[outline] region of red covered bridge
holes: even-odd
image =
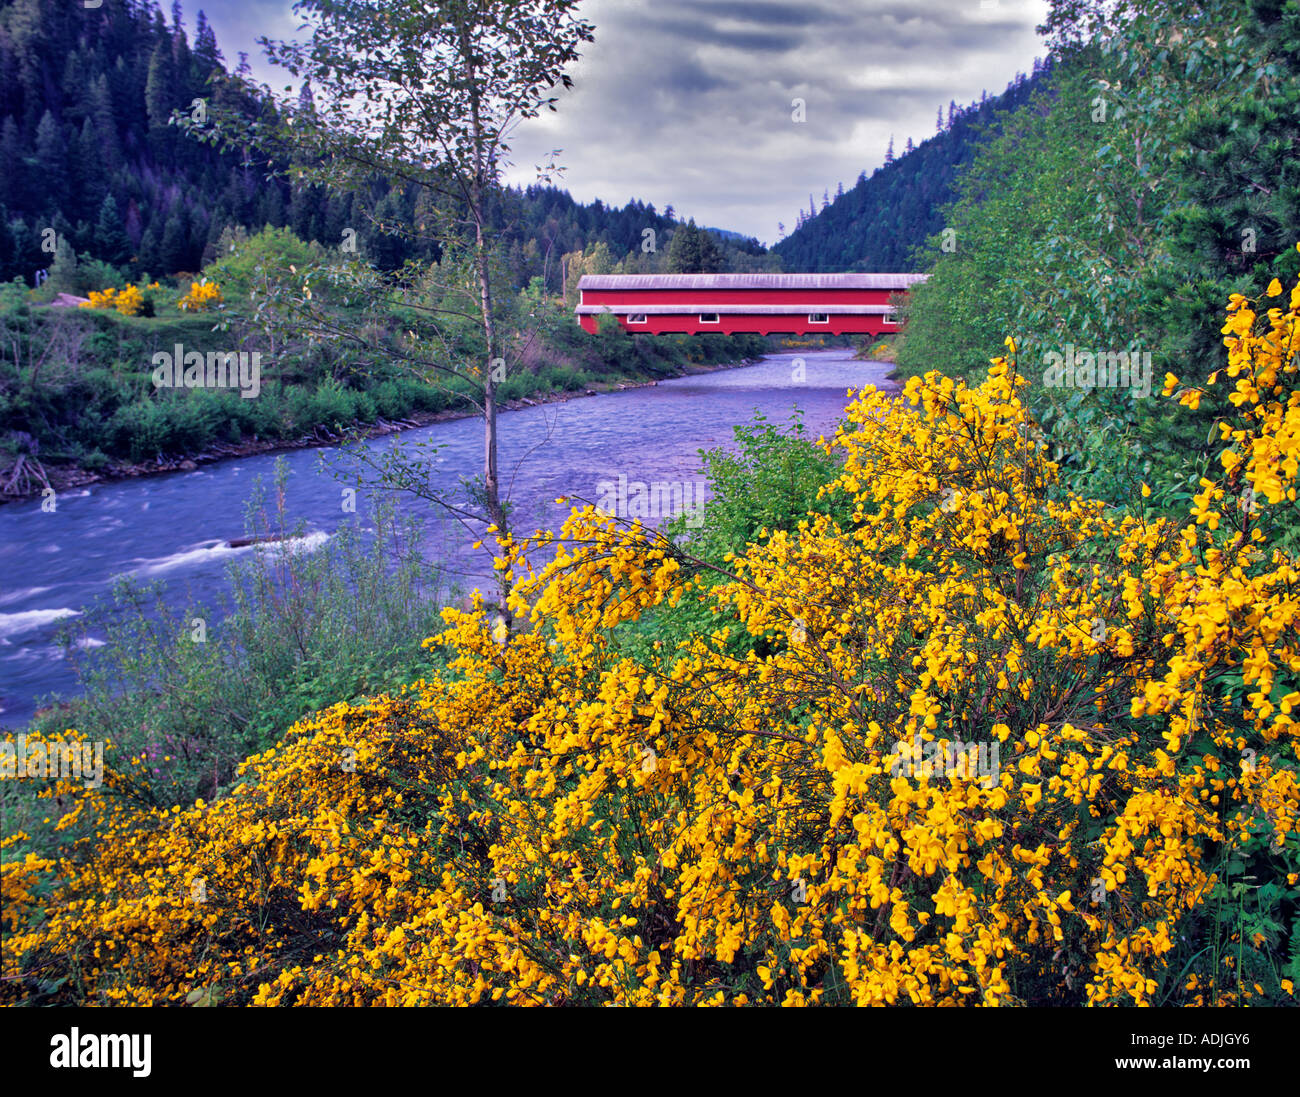
[[[898,330],[890,295],[903,293],[928,275],[900,273],[870,273],[862,274],[733,274],[585,275],[579,283],[580,301],[576,311],[580,325],[589,332],[596,332],[601,314],[611,314],[630,332],[655,334],[708,332],[806,335],[859,333],[882,334]]]

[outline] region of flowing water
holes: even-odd
[[[227,541],[245,535],[245,508],[257,476],[269,486],[277,455],[290,465],[286,507],[290,520],[306,522],[308,535],[295,547],[302,552],[320,548],[346,521],[342,481],[321,464],[332,451],[311,449],[231,459],[182,472],[90,486],[60,495],[55,512],[43,512],[39,500],[0,507],[0,724],[18,729],[31,717],[41,697],[75,694],[76,679],[56,636],[62,624],[108,594],[115,576],[166,580],[172,604],[217,604],[226,586],[225,566],[251,548],[230,548]],[[854,361],[847,350],[797,351],[771,356],[752,366],[663,381],[656,385],[501,413],[499,422],[501,478],[514,504],[515,533],[559,527],[568,511],[554,500],[568,494],[594,502],[623,476],[634,494],[638,483],[685,484],[686,499],[702,477],[699,450],[733,442],[732,426],[748,422],[755,411],[782,425],[798,407],[811,436],[831,433],[846,404],[847,388],[890,387],[885,363]],[[379,454],[399,440],[439,444],[437,461],[448,488],[477,473],[482,457],[482,426],[478,419],[461,419],[374,439],[366,445]],[[420,500],[406,500],[402,508],[429,518],[426,556],[439,562],[466,589],[490,589],[491,562],[469,548],[470,537]],[[365,490],[357,496],[357,516],[365,523]],[[804,358],[801,382],[795,358]]]

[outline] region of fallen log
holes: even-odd
[[[226,542],[227,546],[231,548],[241,548],[259,544],[276,543],[290,539],[289,535],[266,535],[231,539]]]

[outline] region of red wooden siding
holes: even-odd
[[[887,318],[892,312],[889,299],[927,276],[912,274],[735,274],[731,275],[625,275],[583,276],[577,318],[585,330],[595,333],[601,313],[612,313],[629,332],[653,334],[714,332],[772,334],[858,333],[879,334],[898,329]],[[717,323],[701,321],[700,314],[717,313]],[[810,316],[824,314],[827,322],[813,323]],[[630,323],[629,316],[644,315],[645,322]]]

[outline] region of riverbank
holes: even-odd
[[[57,494],[89,486],[181,471],[192,471],[203,465],[237,458],[337,445],[349,437],[370,439],[443,422],[475,417],[479,413],[473,408],[460,407],[427,412],[415,411],[399,419],[378,418],[369,424],[355,421],[343,432],[321,425],[295,439],[252,439],[236,443],[219,443],[194,454],[169,456],[142,463],[110,462],[106,468],[96,471],[74,464],[42,467],[45,484],[30,480],[19,490],[10,491],[0,483],[0,506],[40,497],[47,486]],[[585,398],[616,391],[657,386],[661,380],[740,368],[755,364],[761,358],[746,358],[730,363],[689,363],[653,380],[638,380],[629,378],[592,381],[581,391],[534,390],[531,394],[504,401],[499,410],[512,410]]]
[[[229,568],[261,557],[253,547],[234,547],[230,542],[256,535],[302,531],[303,559],[314,558],[349,524],[375,528],[375,509],[389,494],[368,489],[356,478],[361,466],[322,443],[308,448],[215,461],[169,475],[144,475],[72,490],[59,496],[57,510],[46,514],[36,502],[0,509],[0,686],[0,723],[20,728],[53,696],[73,697],[83,689],[75,669],[83,654],[96,661],[113,637],[92,613],[96,605],[110,603],[120,578],[137,585],[164,584],[163,601],[177,620],[206,619],[210,637],[230,597]],[[796,370],[792,350],[742,368],[692,366],[686,376],[610,390],[601,400],[534,401],[502,417],[500,462],[513,505],[512,521],[518,530],[558,529],[570,511],[557,498],[599,499],[608,481],[679,484],[682,498],[704,489],[700,451],[736,445],[734,430],[760,413],[771,424],[788,424],[797,405],[810,436],[831,435],[844,410],[846,389],[887,385],[885,365],[853,361],[847,351],[801,352],[806,367]],[[475,550],[457,522],[444,522],[419,498],[400,493],[395,498],[401,518],[421,520],[420,556],[443,572],[448,604],[476,586],[490,591],[494,572],[488,548]],[[436,486],[453,493],[477,474],[482,458],[482,423],[463,416],[412,430],[401,437],[427,457]],[[272,485],[283,463],[287,478],[284,524],[265,511],[275,492],[259,498],[257,484]],[[80,619],[89,629],[82,648],[66,651],[59,634]],[[395,443],[396,436],[359,443],[379,455]],[[343,486],[356,484],[355,511],[340,505]]]
[[[329,444],[349,435],[372,436],[474,414],[476,389],[471,367],[480,352],[459,336],[439,352],[451,357],[446,370],[431,361],[414,369],[402,335],[408,324],[375,323],[362,341],[275,340],[235,308],[223,315],[181,313],[143,317],[102,309],[47,309],[0,304],[0,329],[8,351],[0,361],[0,502],[27,499],[99,483],[195,468],[218,460]],[[533,336],[512,347],[516,360],[497,385],[498,407],[509,407],[675,377],[695,366],[739,363],[769,352],[769,342],[757,336],[709,334],[636,339],[616,325],[594,334],[583,331],[563,307],[549,301],[535,306]],[[161,367],[203,357],[210,373],[181,388]],[[215,363],[239,354],[239,380],[216,371]]]

